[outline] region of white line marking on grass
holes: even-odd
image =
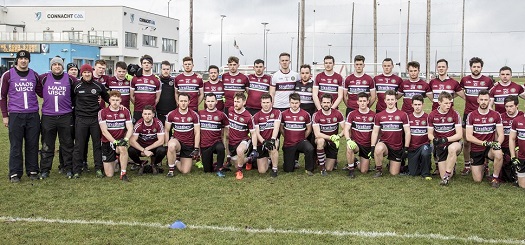
[[[476,236],[464,237],[452,236],[447,236],[439,234],[423,234],[419,233],[407,234],[399,234],[395,232],[378,232],[356,231],[336,231],[300,229],[299,230],[287,229],[289,230],[268,228],[264,229],[248,228],[228,227],[199,225],[187,225],[187,228],[198,230],[210,230],[226,232],[239,232],[256,233],[279,234],[321,235],[336,236],[344,236],[364,238],[373,238],[384,237],[412,239],[441,240],[453,240],[467,242],[503,244],[525,244],[525,240],[505,239],[487,239]],[[0,216],[0,221],[9,222],[23,222],[46,223],[71,224],[92,225],[123,226],[135,226],[142,227],[163,228],[168,229],[170,225],[157,223],[133,222],[102,220],[75,220],[53,219],[41,218],[37,217],[33,218],[25,218],[4,216]]]

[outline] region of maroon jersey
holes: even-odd
[[[512,132],[516,132],[517,136],[516,139],[518,143],[517,146],[519,146],[518,157],[520,159],[525,159],[525,116],[518,116],[513,120],[511,130]]]
[[[232,146],[236,146],[241,142],[245,140],[250,140],[249,133],[253,133],[254,129],[253,121],[251,115],[247,110],[243,109],[241,113],[236,112],[233,106],[228,108],[229,131],[229,140],[228,144]]]
[[[126,123],[131,121],[131,115],[128,109],[126,108],[115,110],[113,110],[109,107],[99,110],[98,117],[99,124],[106,123],[108,131],[116,141],[124,138],[126,134]],[[101,142],[110,142],[102,133]]]
[[[227,107],[233,107],[234,97],[234,95],[238,92],[245,92],[247,87],[249,87],[249,81],[247,76],[238,72],[235,76],[229,73],[229,72],[222,75],[222,79],[224,86],[225,105]]]
[[[461,126],[462,121],[461,120],[459,113],[451,108],[447,113],[442,113],[437,109],[433,111],[429,114],[427,123],[429,128],[434,128],[434,137],[439,138],[450,137],[456,134],[455,126]]]
[[[362,113],[358,110],[353,110],[355,111],[350,112],[345,123],[351,126],[351,138],[357,143],[362,146],[371,147],[371,135],[373,130],[374,124],[374,120],[376,113],[369,109],[367,113]]]
[[[326,72],[320,72],[316,77],[313,86],[318,88],[318,98],[320,98],[326,93],[331,94],[333,99],[332,101],[336,101],[338,97],[338,89],[343,86],[343,79],[341,75],[335,72],[331,75],[330,76],[325,73]]]
[[[451,78],[447,78],[443,81],[438,78],[436,78],[431,80],[429,85],[432,92],[433,99],[432,110],[434,110],[438,108],[439,107],[438,98],[441,92],[445,91],[449,93],[454,97],[455,93],[461,91],[461,87],[459,83],[455,80]],[[453,107],[453,101],[452,103],[451,107],[452,105]]]
[[[489,109],[488,113],[482,114],[478,110],[472,111],[468,116],[466,122],[467,123],[466,127],[473,128],[473,136],[478,139],[482,141],[494,141],[496,133],[496,126],[502,126],[501,114],[496,112],[496,111]],[[487,147],[475,144],[471,144],[471,152],[480,152],[484,151]]]
[[[213,82],[211,80],[203,84],[204,88],[204,94],[210,93],[214,93],[216,95],[217,103],[216,108],[221,111],[223,111],[224,107],[224,103],[223,99],[224,95],[224,86],[222,81],[218,80]]]
[[[106,83],[106,87],[110,89],[111,90],[119,91],[121,94],[121,105],[122,105],[129,109],[130,103],[130,83],[127,79],[119,80],[115,76],[110,78],[108,82]]]
[[[293,112],[289,109],[282,112],[282,119],[281,124],[284,128],[283,137],[284,135],[284,141],[283,146],[288,147],[293,146],[302,141],[306,139],[305,133],[307,129],[307,125],[311,125],[311,118],[309,114],[305,110],[301,109],[297,112]]]
[[[410,145],[409,146],[409,150],[415,150],[419,148],[421,146],[429,143],[428,132],[428,128],[427,124],[428,114],[424,113],[418,117],[415,116],[414,113],[410,113],[409,115],[408,113],[410,127],[411,137]]]
[[[273,133],[274,127],[275,124],[279,124],[281,120],[281,111],[277,109],[272,109],[268,112],[265,112],[262,110],[256,113],[253,117],[254,126],[255,128],[259,128],[259,132],[262,138],[266,140],[271,139]],[[263,142],[258,142],[261,143]]]
[[[149,105],[156,106],[155,99],[156,101],[156,93],[161,91],[161,85],[159,81],[156,76],[152,75],[144,75],[140,77],[133,77],[131,84],[131,90],[133,90],[135,99],[134,104],[134,111],[138,112],[143,110],[144,106]]]
[[[375,86],[372,77],[364,73],[361,77],[358,77],[354,74],[350,74],[345,80],[343,84],[344,91],[348,93],[348,98],[347,102],[348,108],[352,109],[357,110],[359,107],[357,103],[358,97],[357,95],[361,92],[366,92],[364,93],[370,94],[370,92],[375,90]]]
[[[518,96],[525,92],[524,87],[513,82],[511,82],[507,85],[503,85],[499,81],[490,91],[490,97],[494,99],[495,109],[497,112],[502,113],[506,111],[505,107],[504,106],[504,101],[507,96],[512,95]]]
[[[404,146],[403,143],[404,125],[409,125],[409,121],[407,113],[396,108],[394,112],[389,112],[386,110],[380,112],[376,114],[374,121],[375,126],[380,127],[381,133],[380,141],[384,143],[389,147],[394,150],[400,150]]]
[[[159,119],[155,118],[154,117],[150,125],[145,124],[143,117],[135,123],[133,135],[137,136],[137,142],[140,146],[145,147],[149,146],[153,144],[158,141],[159,137],[164,137],[165,132],[164,131],[164,127],[162,123]]]
[[[208,109],[204,109],[199,111],[200,126],[201,130],[200,139],[200,147],[203,148],[209,147],[222,140],[222,129],[228,126],[229,122],[226,115],[222,111],[217,109],[210,111]]]
[[[431,92],[431,91],[430,87],[428,83],[422,80],[419,80],[415,82],[408,80],[404,80],[401,84],[398,91],[403,94],[403,101],[402,110],[409,114],[413,112],[412,104],[412,100],[413,96],[417,95],[421,95],[424,99],[426,97],[426,93]]]
[[[99,82],[101,84],[107,88],[110,88],[107,85],[107,83],[110,79],[110,77],[106,75],[103,75],[99,77],[95,77],[94,72],[93,75],[93,81]],[[106,107],[106,104],[104,100],[100,99],[100,108],[102,109]]]
[[[343,116],[339,110],[330,109],[328,114],[324,114],[326,113],[321,109],[319,110],[313,114],[312,119],[312,124],[315,125],[319,125],[321,134],[322,133],[331,136],[331,135],[338,134],[339,130],[339,123],[343,122],[344,121],[344,117]]]
[[[247,88],[248,92],[248,97],[246,103],[246,108],[258,109],[262,109],[261,104],[261,99],[262,94],[269,92],[271,81],[271,76],[266,74],[261,75],[263,76],[258,76],[254,74],[248,75],[249,82],[249,86]]]
[[[493,87],[493,83],[490,78],[483,75],[476,79],[470,75],[462,78],[460,82],[460,87],[462,87],[464,91],[466,99],[465,105],[464,116],[478,108],[477,98],[479,94],[479,91],[484,89],[489,90]]]
[[[387,107],[385,101],[385,92],[389,90],[392,90],[397,92],[399,87],[403,81],[399,76],[393,74],[389,76],[383,75],[385,74],[381,74],[379,75],[378,75],[373,78],[377,94],[377,98],[376,111],[382,111],[386,109]],[[396,107],[397,109],[397,105],[396,103]]]
[[[506,113],[507,112],[501,113],[502,122],[504,130],[504,140],[502,144],[501,143],[502,148],[509,148],[509,137],[512,124],[513,120],[517,117],[519,116],[523,116],[525,114],[521,111],[517,111],[516,115],[512,116],[511,116]]]
[[[199,125],[199,118],[196,112],[192,110],[188,109],[186,113],[181,113],[178,108],[173,110],[166,115],[166,123],[172,124],[173,130],[173,138],[175,138],[180,142],[185,145],[190,147],[194,147],[195,140],[195,136],[194,127]]]
[[[203,88],[203,80],[196,75],[196,72],[191,75],[185,75],[183,72],[174,78],[174,85],[176,89],[179,93],[183,92],[189,94],[190,98],[188,106],[191,110],[198,110],[200,89]]]

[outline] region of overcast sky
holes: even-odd
[[[295,69],[297,37],[298,0],[194,0],[194,56],[196,69],[202,70],[208,62],[208,45],[211,44],[210,64],[220,64],[220,32],[221,14],[225,15],[223,31],[223,65],[230,54],[239,56],[242,64],[252,64],[254,60],[263,56],[263,26],[260,22],[268,22],[268,70],[278,70],[278,54],[282,52],[293,52],[292,62]],[[465,29],[465,62],[468,71],[468,59],[474,56],[482,57],[485,62],[484,71],[497,72],[501,66],[507,65],[514,69],[514,74],[522,73],[525,62],[525,49],[523,45],[525,38],[525,26],[521,17],[525,8],[525,1],[515,0],[466,0]],[[322,58],[330,52],[336,58],[336,62],[350,62],[350,41],[352,0],[306,0],[306,18],[305,63],[322,62]],[[459,72],[461,67],[461,42],[462,0],[433,0],[431,12],[431,71],[436,59],[444,58],[448,60],[451,72]],[[378,61],[388,56],[396,62],[405,63],[405,54],[407,19],[407,0],[378,0]],[[355,12],[353,54],[363,54],[366,58],[366,62],[373,62],[373,0],[355,0]],[[426,0],[411,0],[410,16],[409,60],[415,60],[421,62],[423,72],[425,67]],[[172,0],[170,4],[170,17],[180,19],[180,58],[189,54],[189,0]],[[81,5],[122,5],[124,1],[106,0],[92,0],[88,2],[72,0],[35,1],[23,0],[5,0],[6,5],[56,5],[60,6]],[[167,16],[168,0],[127,0],[124,5],[131,7]],[[233,46],[234,38],[245,56],[242,57]]]

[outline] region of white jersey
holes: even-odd
[[[289,95],[295,92],[295,83],[300,80],[299,74],[297,72],[291,71],[285,74],[280,70],[275,73],[272,76],[271,86],[275,87],[274,108],[289,108]]]

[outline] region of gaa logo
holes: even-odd
[[[448,85],[447,84],[446,89],[451,89],[451,87],[452,86]]]
[[[263,82],[266,83],[268,82],[268,79],[264,78],[266,79],[263,79]]]
[[[244,122],[245,121],[244,118],[240,117],[242,118],[239,118],[240,123],[241,122]]]
[[[494,120],[491,116],[488,120],[491,124]]]
[[[417,85],[417,89],[422,89],[422,85]]]
[[[426,121],[421,121],[421,125],[426,125]]]
[[[270,114],[270,118],[274,118],[275,117],[274,114]]]
[[[154,84],[154,81],[152,80],[149,81],[151,82],[149,83]]]
[[[129,85],[129,82],[125,81],[127,82],[123,83],[127,86]]]
[[[372,122],[373,121],[373,117],[369,117],[369,121]]]
[[[191,122],[192,120],[191,116],[190,118],[189,116],[187,119],[188,122]]]
[[[308,92],[312,92],[312,88],[308,88],[307,91]]]
[[[214,116],[213,120],[214,119],[216,121],[220,120],[219,119],[219,117],[218,116]]]
[[[400,120],[400,117],[399,116],[395,116],[394,119],[396,120]]]
[[[217,87],[218,92],[219,91],[222,91],[224,89],[221,87]]]
[[[96,94],[96,90],[94,89],[92,89],[91,92],[92,94]]]
[[[301,116],[300,115],[299,120],[303,121],[305,119],[303,118],[305,117]]]
[[[480,83],[481,86],[485,86],[485,82],[483,81],[481,82]]]
[[[335,82],[333,83],[338,83],[338,80],[336,79],[332,80]]]
[[[197,83],[197,81],[198,80],[194,79],[190,82],[195,83]]]
[[[448,117],[447,120],[448,122],[452,122],[453,120],[453,118],[452,117]]]
[[[335,122],[337,119],[336,117],[333,117],[332,120],[333,121]]]
[[[515,93],[516,91],[516,89],[515,88],[511,88],[510,92],[511,90],[511,93]]]
[[[174,82],[173,81],[169,81],[168,85],[169,83],[169,86],[173,86],[174,84]]]
[[[243,81],[241,79],[237,79],[236,81],[237,83],[241,83]]]
[[[157,129],[155,127],[152,131],[154,132],[152,133],[156,133],[157,131]]]

